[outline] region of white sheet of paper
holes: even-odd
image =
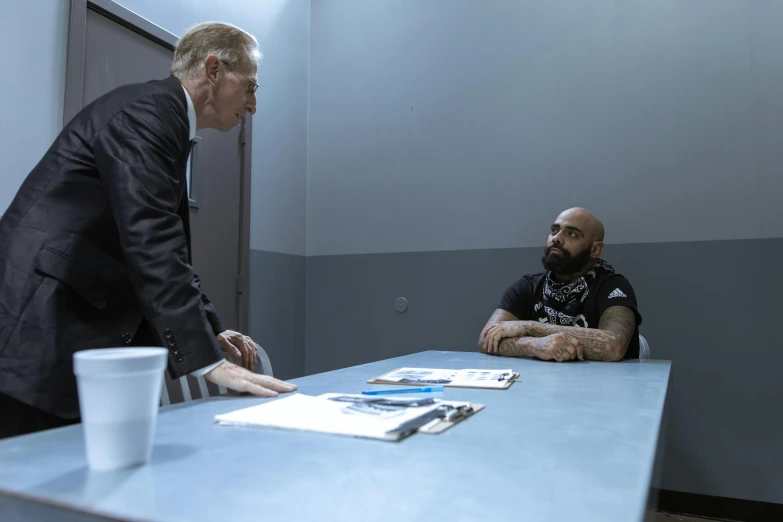
[[[463,369],[458,372],[451,384],[455,386],[468,385],[478,385],[490,387],[497,387],[502,388],[513,373],[512,369],[498,370],[470,369]]]
[[[436,409],[440,403],[414,408],[408,408],[398,411],[392,411],[374,407],[369,402],[378,396],[357,395],[333,393],[315,397],[302,394],[295,394],[278,400],[216,416],[216,423],[223,425],[233,425],[319,432],[359,437],[389,440],[396,440],[400,436],[388,434],[402,424]],[[368,403],[337,402],[329,398],[338,396],[357,397]]]
[[[503,388],[513,373],[511,369],[498,370],[474,369],[464,369],[460,370],[448,369],[414,368],[401,368],[391,373],[383,375],[380,380],[395,382],[405,382],[406,384],[435,385],[439,384],[453,386],[496,388]]]

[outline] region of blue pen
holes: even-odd
[[[445,390],[443,386],[426,386],[428,387],[412,388],[391,389],[383,390],[375,390],[363,391],[360,393],[367,395],[374,395],[397,394],[413,393],[428,392],[437,392]]]

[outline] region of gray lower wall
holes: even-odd
[[[285,254],[254,250],[250,251],[250,272],[249,335],[266,350],[272,364],[275,378],[288,379],[302,376],[305,372],[305,271],[306,261],[304,256]]]
[[[780,261],[783,257],[783,239],[609,245],[604,257],[630,279],[635,288],[644,320],[641,331],[650,342],[653,358],[673,360],[662,488],[718,496],[783,503],[783,421],[779,407],[783,384],[779,377],[783,363],[783,343],[772,326],[781,316]],[[524,273],[540,271],[541,248],[307,257],[306,341],[305,371],[310,374],[430,349],[473,351],[480,330],[508,285]],[[393,300],[402,295],[409,300],[408,312],[396,313]]]

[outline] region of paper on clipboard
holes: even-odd
[[[475,369],[461,369],[399,368],[371,380],[367,383],[384,384],[427,385],[441,385],[449,387],[459,387],[497,389],[506,389],[515,381],[519,374],[510,369],[501,370]]]
[[[436,431],[422,431],[426,433],[438,433],[472,414],[474,410],[469,402],[447,401],[426,397],[391,398],[353,394],[328,393],[318,396],[298,394],[259,405],[216,416],[215,421],[221,425],[242,426],[327,433],[331,434],[391,441],[401,440],[426,425],[437,426],[433,421],[447,421]]]

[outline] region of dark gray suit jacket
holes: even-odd
[[[224,330],[192,269],[185,170],[190,148],[186,97],[179,80],[172,78],[121,87],[92,102],[69,122],[25,181],[0,221],[0,392],[62,418],[78,417],[78,402],[72,359],[75,350],[130,345],[142,330],[152,331],[149,341],[169,349],[169,372],[175,378],[218,361],[222,356],[215,335]]]

